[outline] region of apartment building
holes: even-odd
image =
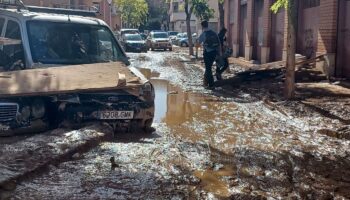
[[[185,32],[187,31],[186,24],[186,14],[184,10],[184,1],[180,0],[171,0],[170,3],[169,9],[170,23],[170,30],[172,30],[180,32]],[[208,0],[208,4],[210,8],[214,9],[214,17],[209,20],[209,28],[210,28],[215,31],[218,31],[218,23],[219,19],[218,8],[218,0]],[[201,24],[200,26],[201,21],[194,16],[194,14],[192,14],[191,21],[191,29],[194,34],[196,32],[200,33],[201,31]]]
[[[317,64],[317,66],[330,76],[350,78],[350,0],[298,0],[297,39],[297,53],[305,56],[309,58],[324,54],[326,55],[326,60]],[[233,57],[243,57],[247,60],[255,60],[261,63],[265,63],[282,60],[286,58],[287,16],[286,12],[282,10],[276,14],[272,13],[269,8],[276,0],[225,0],[225,25],[228,29],[229,41],[234,51]]]
[[[74,9],[85,10],[96,11],[98,12],[97,17],[103,20],[114,30],[119,30],[121,26],[121,19],[120,15],[117,10],[117,6],[112,2],[110,5],[107,0],[23,0],[24,4],[27,5],[39,6],[48,7],[59,8]]]
[[[186,19],[186,14],[184,8],[184,1],[178,0],[170,0],[169,13],[168,11],[170,20],[169,29],[173,31],[182,32],[187,32]],[[191,30],[193,33],[197,32],[196,23],[197,18],[192,14],[190,25],[191,26]]]

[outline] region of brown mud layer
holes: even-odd
[[[173,53],[158,51],[145,54],[130,54],[133,66],[142,68],[143,73],[151,79],[156,91],[156,103],[154,125],[157,131],[150,135],[140,134],[117,134],[113,141],[104,142],[90,151],[50,168],[49,172],[20,183],[9,198],[16,199],[204,199],[350,199],[350,141],[346,135],[349,131],[349,100],[348,89],[327,83],[311,84],[304,82],[297,85],[297,98],[289,102],[282,98],[283,78],[278,74],[256,79],[250,73],[248,81],[243,81],[237,84],[234,72],[241,71],[240,66],[231,66],[231,73],[224,74],[224,79],[215,90],[207,90],[202,86],[203,68],[186,56],[185,52],[177,49]],[[109,162],[113,156],[115,163]]]

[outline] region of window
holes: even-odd
[[[6,69],[4,70],[11,70],[18,69],[18,67],[23,68],[24,66],[24,52],[22,44],[10,44],[12,45],[8,45],[0,46],[0,66],[4,68]],[[21,41],[21,32],[19,24],[15,21],[9,20],[5,31],[5,38],[13,39]]]
[[[320,6],[320,0],[303,0],[303,8],[305,9],[315,7]]]
[[[178,2],[174,2],[173,5],[173,12],[178,12],[179,10],[179,3]]]
[[[1,37],[2,30],[4,26],[5,20],[4,18],[0,18],[0,35]]]
[[[229,3],[229,20],[230,24],[233,24],[235,19],[234,17],[235,13],[234,11],[235,1],[237,0],[230,0]]]
[[[28,21],[28,33],[30,48],[32,53],[33,61],[45,64],[82,64],[97,63],[113,61],[123,61],[125,57],[112,34],[107,27],[96,25],[52,22],[34,21]]]

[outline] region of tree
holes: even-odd
[[[190,26],[192,14],[194,14],[201,20],[208,20],[214,16],[214,10],[210,8],[208,4],[208,0],[184,0],[184,8],[186,15],[186,20],[187,32],[188,38],[189,52],[190,55],[194,55],[193,45],[192,36],[191,26]]]
[[[224,4],[225,0],[218,0],[218,4],[219,18],[219,27],[220,31],[224,26],[225,28],[224,17],[225,19]]]
[[[146,1],[144,0],[114,0],[121,12],[121,16],[123,21],[130,27],[137,27],[146,22],[148,13],[148,5]]]
[[[281,8],[285,8],[288,15],[287,41],[287,52],[286,71],[285,88],[284,92],[284,96],[288,99],[290,99],[294,97],[295,93],[295,60],[296,44],[296,40],[297,18],[297,0],[278,0],[272,5],[271,10],[275,13],[277,13]]]
[[[209,7],[208,2],[207,0],[192,0],[193,2],[193,13],[199,20],[204,21],[204,20],[209,21],[209,19],[213,18],[214,16],[215,10]]]
[[[193,12],[192,0],[185,0],[184,3],[185,3],[184,7],[186,15],[186,22],[187,32],[188,38],[189,52],[190,55],[194,55],[193,44],[192,37],[191,26],[190,26],[192,14]]]

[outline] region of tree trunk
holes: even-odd
[[[189,55],[192,55],[190,56],[194,55],[193,43],[192,38],[191,26],[190,25],[191,19],[190,21],[191,16],[187,17],[186,18],[187,31],[188,39],[189,51]]]
[[[193,7],[189,8],[189,0],[185,0],[185,7],[186,19],[186,23],[188,39],[189,51],[189,55],[193,56],[194,54],[192,38],[191,27],[190,25],[191,21],[191,16],[193,11]]]
[[[225,21],[224,23],[225,18],[224,20],[225,16],[224,7],[224,2],[220,2],[220,0],[218,1],[219,17],[219,30],[221,30],[224,26],[225,28]]]
[[[291,99],[294,97],[295,93],[295,63],[296,41],[296,37],[297,15],[297,7],[296,0],[289,0],[288,8],[287,13],[288,11],[288,27],[287,48],[287,57],[286,70],[285,91],[284,95],[286,99]]]

